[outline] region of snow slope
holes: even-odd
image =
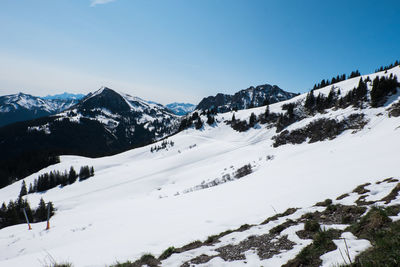
[[[151,145],[109,157],[94,159],[75,156],[61,156],[61,163],[47,168],[24,179],[28,185],[40,174],[52,170],[64,170],[73,165],[76,169],[83,165],[94,165],[95,176],[85,181],[61,188],[52,189],[44,193],[28,194],[31,206],[36,206],[41,198],[54,203],[57,209],[56,215],[51,220],[52,229],[45,231],[45,223],[32,224],[33,230],[28,231],[26,225],[11,226],[0,230],[0,266],[40,266],[50,255],[58,261],[71,261],[76,266],[102,266],[120,261],[132,260],[147,252],[158,255],[169,246],[179,247],[198,239],[203,240],[208,236],[248,223],[260,223],[266,218],[290,207],[308,207],[323,199],[336,197],[362,183],[376,181],[386,177],[399,176],[398,159],[400,128],[400,118],[388,117],[386,107],[355,111],[351,108],[335,111],[331,110],[321,116],[341,116],[363,111],[370,121],[363,130],[356,133],[346,131],[333,140],[310,144],[288,145],[273,148],[271,137],[276,134],[275,129],[261,125],[242,133],[236,132],[222,121],[232,118],[232,113],[219,114],[216,118],[219,123],[212,127],[205,124],[203,130],[188,129],[169,138],[175,145],[166,150],[150,153]],[[196,190],[186,190],[231,173],[248,163],[253,166],[253,173],[240,179],[223,183],[206,189]],[[21,185],[20,181],[0,190],[0,201],[6,201],[17,198]],[[335,84],[343,93],[357,85],[359,77]],[[265,107],[236,112],[236,119],[249,118],[251,112],[258,114],[264,112]],[[287,101],[271,105],[270,110],[277,113],[283,103],[305,100],[304,94]],[[369,76],[395,74],[400,77],[400,68],[396,67],[386,74],[378,73]],[[311,118],[289,126],[293,128],[304,126]],[[329,86],[318,91],[326,93],[330,90]]]

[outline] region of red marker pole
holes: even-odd
[[[49,230],[50,229],[50,225],[49,221],[50,217],[50,205],[48,202],[47,206],[48,208],[47,221],[47,225],[46,230]]]
[[[32,229],[27,215],[24,207],[23,210],[22,208],[26,221],[28,226],[28,230],[31,230]]]

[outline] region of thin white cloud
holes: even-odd
[[[93,7],[100,4],[106,4],[114,1],[116,0],[91,0],[91,5],[89,6]]]

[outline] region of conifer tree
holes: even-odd
[[[335,96],[335,91],[333,86],[332,86],[330,91],[326,100],[327,104],[327,106],[331,107],[333,104],[333,103]]]
[[[211,125],[214,124],[215,120],[213,116],[209,114],[208,116],[207,114],[207,124]]]
[[[256,115],[253,113],[252,112],[249,119],[249,123],[250,127],[253,127],[256,123]]]
[[[313,92],[313,90],[311,90],[307,95],[305,102],[304,107],[310,111],[312,111],[313,108],[315,104],[315,98]]]
[[[30,183],[28,193],[31,194],[29,193],[34,193],[34,189],[32,183]]]
[[[269,104],[268,106],[267,104],[266,109],[264,115],[265,113],[265,119],[269,119],[268,118],[270,114]]]
[[[6,220],[7,222],[7,208],[5,203],[4,201],[0,208],[0,228],[5,227],[7,223]]]
[[[21,188],[19,196],[20,197],[27,195],[27,190],[25,180],[23,180],[21,186]]]
[[[200,117],[199,118],[198,116],[197,121],[195,124],[195,128],[197,129],[201,129],[203,125],[203,123]]]
[[[361,77],[358,85],[355,91],[357,102],[366,100],[367,92],[367,86],[366,81],[365,83]]]
[[[79,181],[81,181],[85,180],[90,177],[90,170],[88,166],[83,166],[80,168],[79,177]]]
[[[43,199],[44,198],[41,198],[39,204],[39,205],[35,212],[35,217],[37,221],[45,221],[47,218],[47,209],[46,204]]]
[[[19,215],[17,210],[16,203],[11,200],[10,200],[8,205],[7,208],[7,214],[6,216],[8,225],[14,225],[19,223],[20,222]]]
[[[69,184],[73,184],[77,179],[77,177],[78,177],[76,172],[74,168],[71,165],[70,170],[68,176],[68,182]]]

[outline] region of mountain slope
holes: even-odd
[[[0,185],[7,184],[8,180],[19,176],[18,169],[19,161],[23,158],[31,161],[33,170],[38,159],[51,155],[68,154],[74,154],[95,157],[109,155],[152,142],[176,131],[178,117],[161,105],[149,103],[139,98],[116,92],[108,88],[102,88],[97,91],[88,95],[77,104],[62,112],[55,115],[9,125],[0,128],[0,150],[4,153],[0,153]]]
[[[266,85],[261,85],[242,90],[238,92],[233,95],[222,94],[220,93],[215,96],[210,96],[202,99],[200,103],[197,105],[196,109],[201,110],[208,110],[215,109],[219,112],[226,112],[234,109],[239,110],[255,107],[261,106],[270,103],[274,103],[282,101],[287,100],[297,95],[297,94],[284,91],[277,86],[273,85],[265,84]]]
[[[45,99],[27,94],[19,93],[19,94],[0,96],[0,127],[9,124],[20,121],[23,121],[37,118],[51,115],[62,111],[72,106],[77,103],[77,99]]]
[[[362,112],[367,123],[360,129],[345,129],[330,139],[309,143],[310,139],[295,145],[287,144],[274,147],[274,136],[281,134],[273,123],[257,123],[246,131],[235,131],[228,122],[233,117],[233,112],[217,114],[213,125],[204,124],[199,130],[190,128],[168,138],[167,145],[159,143],[131,150],[114,156],[94,159],[76,156],[61,156],[61,163],[48,167],[24,179],[28,185],[40,174],[54,170],[64,171],[72,166],[76,169],[83,165],[95,166],[95,176],[88,180],[26,196],[32,206],[36,206],[42,196],[47,201],[53,201],[57,209],[56,214],[51,221],[52,229],[44,231],[45,223],[32,224],[33,230],[28,231],[26,225],[14,225],[0,230],[0,266],[41,266],[37,259],[45,259],[48,253],[58,261],[71,261],[77,266],[102,266],[119,261],[134,260],[149,252],[158,256],[169,246],[181,247],[196,240],[207,240],[207,236],[238,228],[244,224],[259,224],[269,217],[293,207],[304,207],[303,212],[317,202],[327,198],[333,199],[363,183],[380,181],[385,177],[398,177],[398,161],[400,116],[396,115],[400,105],[398,93],[388,97],[384,105],[373,109],[367,104],[360,107],[331,108],[311,114],[300,110],[307,98],[307,93],[269,106],[270,113],[283,113],[288,104],[297,104],[295,113],[306,114],[286,127],[289,132],[298,129],[302,129],[311,122],[324,118],[340,120]],[[165,266],[176,266],[203,253],[210,256],[213,247],[206,247],[181,255],[174,255],[165,262]],[[226,237],[223,244],[235,244],[250,235],[266,233],[272,225],[260,227],[257,233],[245,232]],[[17,198],[22,182],[18,182],[0,190],[0,198],[6,201]],[[360,77],[334,84],[334,88],[345,95],[359,84]],[[264,107],[235,112],[236,120],[249,120],[253,112],[257,116],[266,113]],[[243,266],[243,259],[237,259],[233,262],[226,262],[217,256],[210,266]],[[378,76],[400,75],[399,67],[387,71],[369,75],[371,80]],[[245,261],[259,263],[260,259],[254,249],[245,253]],[[293,259],[302,247],[311,241],[305,241],[284,259]],[[385,196],[393,187],[380,191],[371,189],[376,198]],[[313,92],[328,95],[331,90],[330,86]],[[284,261],[275,257],[275,264],[280,265]],[[326,130],[317,128],[315,132]]]

